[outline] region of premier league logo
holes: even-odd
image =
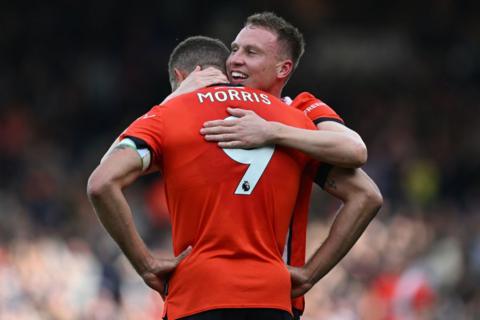
[[[245,191],[251,190],[250,189],[250,185],[248,181],[244,181],[242,185],[242,189]]]

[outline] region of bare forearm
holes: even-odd
[[[364,204],[363,205],[357,202],[352,202],[346,204],[340,208],[327,238],[321,246],[317,250],[307,263],[306,266],[309,271],[312,284],[313,285],[326,275],[349,251],[354,244],[355,244],[379,209],[374,207],[369,207]],[[360,205],[362,209],[362,214],[358,214]]]
[[[151,258],[150,252],[136,230],[130,208],[123,195],[122,191],[118,188],[110,188],[99,195],[90,197],[96,213],[103,226],[118,245],[140,275],[144,270],[148,268],[148,264]]]
[[[140,275],[149,268],[152,257],[148,249],[136,230],[130,208],[120,188],[115,186],[110,186],[97,193],[90,193],[89,196],[91,202],[99,219],[106,230],[115,241],[132,264]]]
[[[353,168],[363,165],[366,160],[366,149],[361,139],[356,139],[351,135],[341,132],[321,130],[309,130],[292,127],[276,122],[270,122],[271,130],[271,136],[272,142],[283,146],[295,148],[303,152],[320,161],[340,167]]]
[[[312,285],[324,276],[340,261],[356,242],[370,222],[380,209],[383,203],[383,198],[377,186],[363,170],[359,169],[351,169],[333,168],[328,177],[324,187],[325,191],[342,201],[344,205],[338,211],[327,238],[307,263],[307,269]]]

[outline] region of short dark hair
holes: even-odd
[[[172,52],[169,59],[168,66],[169,77],[173,90],[177,87],[174,69],[176,68],[189,73],[193,71],[196,66],[200,66],[203,68],[209,66],[217,68],[226,74],[226,66],[225,64],[230,52],[229,50],[223,42],[217,39],[203,36],[192,36],[179,43]]]
[[[249,25],[262,27],[276,34],[280,43],[281,43],[286,50],[285,54],[292,59],[295,68],[296,68],[304,52],[305,44],[302,33],[298,29],[281,17],[272,12],[263,12],[261,13],[256,13],[248,17],[245,23],[245,27]]]

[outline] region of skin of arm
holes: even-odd
[[[174,90],[170,95],[166,97],[162,103],[164,103],[173,98],[182,94],[188,93],[196,90],[202,88],[206,87],[213,84],[225,83],[229,82],[227,76],[220,71],[216,68],[212,67],[208,67],[202,70],[200,66],[197,66],[192,72],[181,81],[179,87]]]
[[[274,122],[272,123],[274,135],[273,143],[289,147],[294,147],[316,159],[339,167],[354,168],[362,166],[367,161],[367,150],[362,140],[354,136],[338,131],[333,131],[327,130],[317,131],[301,129]]]
[[[322,122],[318,126],[319,130],[309,130],[292,127],[278,122],[266,121],[251,110],[228,108],[229,113],[238,118],[231,120],[215,120],[206,122],[200,132],[207,141],[218,142],[219,147],[226,148],[254,148],[269,144],[276,144],[297,149],[309,155],[314,159],[340,167],[355,168],[362,166],[367,161],[367,148],[359,135],[342,124],[331,121]]]
[[[377,186],[362,169],[352,169],[336,167],[332,169],[327,178],[324,188],[331,195],[341,200],[343,204],[337,213],[326,239],[302,268],[288,266],[291,274],[292,284],[292,297],[300,296],[307,292],[310,288],[327,274],[348,252],[362,234],[370,222],[375,216],[380,209],[383,203],[383,198]]]
[[[176,267],[191,251],[190,247],[175,258],[167,259],[159,259],[153,256],[140,236],[134,223],[131,210],[123,193],[123,189],[135,181],[142,173],[141,159],[135,150],[124,146],[117,146],[103,158],[99,165],[90,176],[87,187],[87,195],[101,223],[129,260],[136,271],[151,288],[157,291],[164,297],[165,284],[169,275]]]
[[[111,145],[107,151],[101,159],[100,163],[101,163],[106,159],[109,154],[110,156],[110,152],[111,154],[115,148],[120,141],[120,140],[118,137]]]

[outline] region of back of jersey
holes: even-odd
[[[296,201],[302,174],[309,159],[299,152],[277,146],[268,146],[256,149],[221,149],[214,143],[206,142],[199,132],[205,121],[228,118],[226,107],[235,107],[252,110],[265,119],[303,128],[315,129],[312,123],[303,113],[288,107],[279,100],[261,91],[240,87],[217,86],[181,96],[153,109],[143,117],[150,125],[132,125],[124,134],[143,139],[153,151],[153,160],[161,169],[165,180],[166,194],[172,225],[174,252],[178,254],[191,244],[193,251],[177,268],[170,281],[167,302],[169,318],[181,317],[214,308],[274,308],[290,311],[290,277],[282,259],[282,253],[290,220]]]

